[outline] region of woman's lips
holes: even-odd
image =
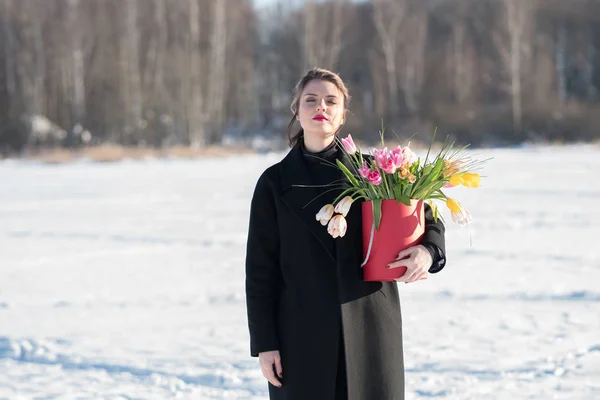
[[[314,119],[313,120],[321,121],[325,121],[328,119],[323,116],[316,116],[312,118]]]

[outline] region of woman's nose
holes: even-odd
[[[326,107],[325,100],[320,100],[322,101],[318,102],[317,106],[317,110],[325,110]]]

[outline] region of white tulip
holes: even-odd
[[[341,214],[345,217],[346,217],[351,207],[353,200],[351,196],[346,196],[337,204],[334,211],[337,213]]]
[[[316,215],[316,220],[320,222],[323,226],[327,225],[332,216],[334,212],[334,208],[332,204],[328,204],[324,206],[320,209],[320,210]]]

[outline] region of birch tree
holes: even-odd
[[[66,74],[69,78],[67,79],[70,94],[71,102],[70,122],[71,128],[79,124],[83,125],[83,121],[86,107],[85,105],[86,99],[85,100],[84,53],[82,39],[82,32],[79,23],[80,16],[79,11],[80,4],[79,0],[67,0],[67,6],[68,36],[70,39],[69,54],[70,52],[69,62],[63,63],[63,67],[68,71]],[[72,128],[70,134],[72,137]]]
[[[200,33],[200,8],[197,0],[188,0],[189,14],[189,47],[188,52],[190,60],[189,67],[189,100],[187,103],[188,111],[187,109],[188,132],[191,145],[195,147],[203,146],[207,144],[207,140],[204,130],[204,118],[202,84],[201,79],[202,75],[201,73],[200,42],[201,38]]]
[[[139,44],[137,0],[125,0],[124,19],[124,33],[121,44],[121,58],[120,60],[122,68],[122,95],[126,111],[126,133],[131,133],[135,130],[142,119],[142,106],[141,79],[139,65]]]
[[[469,15],[472,11],[472,2],[469,0],[460,0],[455,7],[452,15],[450,40],[448,41],[449,49],[449,56],[446,58],[447,62],[447,68],[451,77],[451,87],[454,100],[459,104],[463,104],[468,98],[472,92],[475,80],[475,59],[476,55],[473,46],[469,29]]]
[[[228,38],[226,19],[226,0],[213,0],[213,22],[210,40],[210,64],[208,85],[209,91],[208,97],[209,101],[209,116],[211,123],[211,131],[210,142],[214,143],[219,142],[221,138],[220,131],[223,125],[225,117],[226,73],[226,50]]]
[[[400,86],[403,90],[404,98],[407,109],[412,114],[420,112],[420,95],[424,81],[425,57],[425,51],[428,38],[428,30],[429,16],[428,11],[423,4],[419,4],[408,16],[406,21],[405,32],[410,32],[412,36],[410,40],[406,40],[402,45],[397,62],[402,68],[402,79],[400,79]]]
[[[397,59],[401,37],[400,32],[408,11],[408,5],[407,0],[373,0],[373,11],[375,27],[381,46],[385,63],[385,69],[387,80],[388,102],[388,111],[391,117],[399,111],[398,82]]]
[[[322,67],[328,69],[335,70],[339,61],[340,53],[342,49],[342,34],[344,27],[344,7],[347,0],[331,0],[327,2],[317,4],[315,0],[307,0],[304,9],[304,66],[306,70],[315,67]]]
[[[5,77],[6,90],[9,96],[14,97],[17,91],[15,58],[14,55],[16,51],[16,43],[15,34],[12,16],[13,8],[13,0],[3,0],[0,4],[4,18],[1,18],[2,24],[4,40]]]
[[[522,109],[522,72],[524,60],[530,53],[531,49],[531,38],[533,18],[534,0],[502,0],[502,5],[503,11],[500,15],[500,29],[493,32],[493,39],[498,50],[505,69],[510,77],[510,83],[507,89],[511,97],[513,124],[513,129],[517,132],[521,131],[523,110]]]

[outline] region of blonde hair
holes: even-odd
[[[330,82],[334,84],[339,89],[343,96],[343,100],[344,110],[347,111],[350,100],[349,92],[339,75],[331,71],[321,68],[314,68],[310,70],[298,81],[293,90],[293,96],[290,108],[293,113],[292,119],[288,125],[287,133],[288,135],[290,148],[298,143],[305,133],[302,128],[292,135],[292,129],[297,117],[300,99],[300,97],[305,87],[313,80],[320,80]]]

